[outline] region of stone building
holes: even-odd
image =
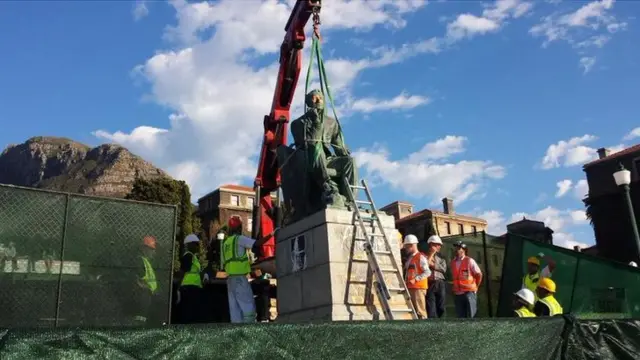
[[[243,222],[243,233],[248,236],[251,234],[253,224],[252,220],[253,208],[255,201],[255,193],[252,187],[231,184],[227,184],[209,193],[198,200],[198,216],[200,217],[206,239],[210,241],[214,239],[220,227],[226,224],[229,218],[234,215],[240,216]],[[275,201],[275,194],[273,198]]]
[[[554,231],[550,228],[546,226],[544,222],[524,218],[523,216],[522,220],[517,221],[507,225],[507,232],[510,233],[519,235],[542,242],[548,244],[553,244],[552,240]]]
[[[394,217],[396,221],[396,227],[403,236],[410,233],[415,235],[421,240],[425,241],[432,234],[437,234],[442,237],[443,236],[478,233],[487,229],[487,222],[482,219],[468,215],[458,214],[455,212],[453,199],[447,198],[442,199],[443,205],[443,211],[428,209],[414,212],[414,207],[411,203],[400,201],[396,201],[379,209]]]

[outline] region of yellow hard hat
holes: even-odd
[[[540,261],[537,257],[533,256],[527,259],[527,263],[534,264],[539,266],[540,265]]]
[[[538,283],[538,287],[546,290],[552,293],[556,293],[556,285],[554,281],[552,279],[548,278],[541,278]]]

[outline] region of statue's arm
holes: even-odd
[[[350,156],[350,152],[345,143],[339,127],[337,121],[334,120],[332,123],[332,129],[331,144],[334,151],[337,156]]]

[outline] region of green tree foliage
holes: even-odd
[[[179,181],[168,178],[145,179],[137,178],[134,182],[133,187],[130,193],[126,195],[126,199],[173,205],[178,206],[178,217],[174,256],[174,269],[179,268],[179,259],[183,249],[182,240],[187,235],[193,233],[201,237],[202,229],[199,218],[196,216],[194,207],[191,201],[191,196],[189,186],[183,181]],[[205,254],[203,245],[202,253]],[[202,256],[201,260],[206,260]]]

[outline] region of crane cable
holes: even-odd
[[[338,127],[338,135],[342,141],[341,142],[345,145],[343,133],[340,122],[338,118],[328,82],[321,50],[321,42],[315,30],[312,37],[312,43],[310,59],[308,66],[306,79],[305,92],[305,106],[304,104],[305,113],[309,110],[306,101],[306,95],[308,94],[314,62],[314,57],[317,62],[320,84],[320,89],[324,98],[328,98],[331,106],[334,117]],[[324,142],[324,136],[321,141],[317,141],[315,145],[315,153],[316,161],[319,156]],[[321,115],[321,134],[323,134],[324,118],[327,112],[326,102]]]

